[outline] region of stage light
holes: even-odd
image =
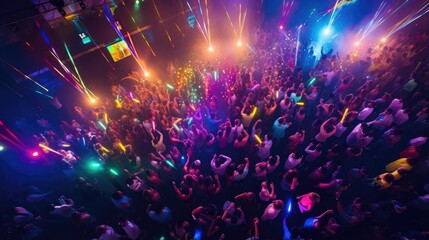
[[[144,75],[146,76],[144,77],[149,77],[150,75],[150,73],[146,71],[145,71]]]
[[[241,47],[242,46],[242,42],[240,41],[238,41],[237,44],[238,47]]]
[[[209,46],[208,51],[210,52],[214,52],[214,48],[211,46]]]
[[[2,151],[6,148],[4,146],[0,145],[0,151]]]
[[[34,153],[33,151],[31,155],[34,157],[38,157],[39,156],[39,152],[38,151],[34,151]]]
[[[136,5],[140,4],[140,2],[141,1],[137,0],[135,2]]]
[[[282,26],[281,24],[279,27],[280,30],[283,30],[284,28],[283,24]]]
[[[385,43],[383,42],[386,42],[387,39],[386,38],[382,38],[381,41],[381,42]]]
[[[331,35],[333,31],[331,26],[327,26],[323,31],[323,33],[326,37],[327,36]]]
[[[355,42],[355,46],[359,46],[360,42],[356,41],[358,42]]]

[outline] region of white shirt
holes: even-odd
[[[335,128],[330,132],[328,134],[322,126],[320,128],[320,132],[315,136],[315,140],[317,140],[319,142],[326,142],[326,140],[330,137],[335,134],[336,130],[336,128]]]
[[[273,203],[272,203],[268,205],[263,214],[261,218],[264,221],[271,220],[275,219],[278,215],[280,213],[281,209],[277,209],[275,208]]]
[[[284,168],[286,170],[292,169],[294,168],[301,163],[302,159],[302,158],[295,159],[293,156],[293,153],[291,153],[288,157],[288,158],[285,163]]]
[[[139,192],[143,191],[144,185],[144,184],[138,176],[135,176],[135,179],[133,179],[133,184],[131,185],[127,184],[127,187],[134,191]]]
[[[306,161],[312,162],[316,160],[322,153],[322,151],[320,151],[320,152],[314,149],[315,150],[309,150],[310,146],[307,146],[306,150],[305,148],[305,152],[308,154],[305,158]]]
[[[403,109],[399,109],[401,110],[398,110],[394,116],[394,123],[398,125],[401,125],[406,122],[409,118],[408,113],[405,113]]]
[[[364,109],[360,111],[357,117],[358,120],[362,121],[366,119],[369,115],[371,115],[374,109],[374,108],[365,107]]]
[[[233,129],[236,129],[234,131],[238,137],[240,134],[241,134],[244,128],[243,124],[238,125],[240,126],[234,126]]]
[[[280,162],[281,161],[275,161],[277,162],[273,165],[269,164],[267,160],[267,172],[268,174],[274,171],[278,166]]]
[[[396,98],[394,99],[393,99],[388,108],[392,109],[394,114],[400,109],[403,107],[403,103],[398,99]]]
[[[107,228],[105,232],[106,233],[104,233],[97,239],[100,240],[116,240],[120,238],[120,235],[115,232],[112,227],[108,226],[106,226]]]
[[[238,173],[234,175],[233,178],[234,181],[240,181],[244,179],[246,179],[244,178],[248,175],[249,169],[248,167],[245,167],[243,171],[243,173],[241,173],[241,174],[237,172]]]
[[[350,146],[353,146],[359,142],[363,137],[363,132],[361,126],[361,124],[358,124],[347,137],[346,139],[346,143]]]
[[[214,157],[211,161],[211,165],[212,169],[215,174],[220,176],[225,174],[226,172],[226,170],[229,164],[231,163],[232,159],[228,157],[224,156],[223,157],[227,160],[218,167],[216,167],[215,160],[215,158]]]
[[[260,149],[257,154],[260,159],[263,160],[269,157],[270,153],[270,147],[272,146],[265,145],[264,147],[260,148]]]
[[[271,198],[270,197],[270,193],[268,189],[263,187],[260,192],[259,195],[260,200],[264,202],[268,202]]]
[[[127,220],[126,225],[122,227],[124,231],[125,231],[129,239],[134,240],[138,239],[139,236],[141,232],[139,228],[136,224],[132,223],[131,222]]]
[[[342,123],[340,121],[336,126],[335,136],[337,137],[341,137],[341,136],[347,129],[347,127],[344,127]]]
[[[331,85],[332,80],[335,74],[335,72],[333,71],[329,71],[331,72],[327,72],[323,73],[326,75],[326,80],[324,85],[327,87]]]
[[[426,137],[424,137],[420,136],[422,137],[418,137],[410,140],[409,143],[410,146],[414,146],[417,147],[422,145],[425,144],[428,138]]]

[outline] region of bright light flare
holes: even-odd
[[[0,151],[2,151],[6,148],[4,146],[0,145]]]
[[[240,41],[238,41],[237,44],[238,47],[241,47],[242,46],[242,42]]]
[[[214,48],[211,46],[209,46],[208,51],[210,52],[214,52]]]
[[[332,35],[333,31],[332,27],[331,26],[327,26],[323,31],[323,35],[325,36],[329,36]]]
[[[38,157],[39,156],[39,152],[35,151],[34,152],[33,151],[31,155],[34,157]]]
[[[385,43],[383,42],[386,42],[387,39],[386,38],[382,38],[381,41],[381,42]]]
[[[282,26],[281,24],[279,27],[280,30],[283,30],[284,28],[283,24]]]
[[[360,42],[358,41],[356,41],[355,44],[355,46],[359,46]]]
[[[146,71],[145,71],[144,75],[145,77],[149,77],[150,75],[150,73]]]

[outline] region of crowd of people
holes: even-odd
[[[400,239],[429,239],[429,222],[426,216],[429,209],[428,149],[429,71],[427,42],[429,38],[428,33],[400,34],[385,43],[354,55],[343,54],[346,50],[314,52],[311,43],[303,43],[297,51],[294,39],[278,31],[261,31],[256,32],[254,48],[246,59],[246,63],[227,63],[215,67],[207,63],[203,67],[218,71],[221,81],[229,81],[227,88],[208,96],[205,102],[192,103],[187,95],[132,74],[133,83],[113,83],[111,95],[95,107],[74,107],[74,116],[67,116],[59,125],[61,130],[54,130],[51,124],[39,124],[43,134],[33,136],[34,145],[44,144],[61,153],[43,152],[46,160],[60,166],[70,183],[64,192],[41,190],[30,184],[26,187],[25,202],[10,209],[7,215],[11,239],[55,239],[55,231],[64,231],[91,239],[109,240],[124,239]],[[56,229],[57,222],[78,227]],[[83,156],[96,156],[97,161],[89,163]],[[102,201],[110,203],[101,209],[95,206]],[[86,169],[90,163],[95,173]],[[294,59],[298,51],[297,68]],[[205,78],[210,82],[212,77],[208,74]],[[196,74],[207,74],[196,69]]]

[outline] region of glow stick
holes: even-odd
[[[304,106],[304,102],[297,102],[296,105],[300,106]]]
[[[49,95],[43,93],[39,91],[35,90],[35,92],[39,94],[47,97],[51,99],[53,99],[53,97]]]
[[[122,104],[117,98],[115,101],[117,105],[117,108],[122,108]]]
[[[106,152],[109,153],[110,151],[108,149],[103,146],[101,146],[101,149]]]
[[[126,150],[123,144],[121,143],[119,143],[119,145],[122,151],[125,152]]]
[[[182,120],[183,119],[179,118],[172,124],[174,125]]]
[[[44,149],[51,152],[61,156],[65,156],[57,151],[53,150],[53,149],[46,146],[40,143],[39,146]]]
[[[139,103],[141,102],[137,99],[132,99],[134,102]]]
[[[117,172],[113,169],[109,169],[109,171],[113,174],[117,176],[119,175],[118,172]]]
[[[316,80],[316,79],[314,76],[309,83],[308,86],[311,86]]]
[[[255,134],[254,136],[258,143],[261,144],[262,142],[262,141],[259,136]]]
[[[68,144],[63,144],[60,146],[65,147],[70,147],[70,145]]]
[[[175,168],[174,164],[169,160],[164,161],[166,162],[166,164],[172,168]]]
[[[166,84],[167,88],[172,89],[170,90],[174,90],[174,87],[172,85],[168,84]]]
[[[341,123],[343,123],[347,114],[349,110],[350,109],[346,108],[341,120]]]
[[[108,118],[107,113],[104,113],[104,119],[106,124],[108,124]]]
[[[153,129],[156,129],[155,123],[156,122],[152,121],[152,125]]]
[[[252,115],[255,115],[257,110],[257,107],[255,107],[252,113]]]
[[[190,125],[193,120],[193,117],[191,117],[188,121],[188,125]]]
[[[98,121],[98,123],[100,126],[101,127],[102,127],[105,132],[107,128],[106,127],[101,121]]]
[[[250,90],[252,91],[256,90],[260,85],[261,84],[257,84]]]
[[[279,97],[279,91],[276,91],[276,99],[280,98]]]
[[[178,131],[180,131],[179,127],[175,124],[174,125],[175,129]]]

